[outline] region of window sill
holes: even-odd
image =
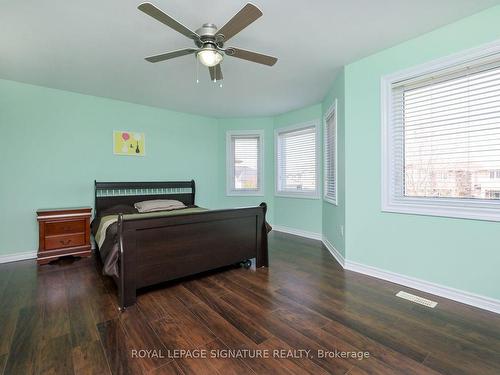
[[[319,195],[315,193],[313,194],[301,193],[281,192],[275,192],[275,196],[277,197],[284,198],[292,198],[307,199],[318,200],[320,199]]]
[[[432,199],[426,199],[411,198],[390,202],[382,203],[382,212],[386,212],[406,214],[411,214],[443,217],[490,221],[500,222],[500,202],[491,202],[479,201],[475,202],[468,200],[463,201],[455,200],[446,201],[442,199],[436,201]]]
[[[249,197],[264,196],[263,192],[261,191],[254,191],[256,192],[250,191],[227,191],[226,194],[226,196],[237,197],[245,197],[245,196]]]
[[[333,199],[325,196],[324,195],[323,200],[326,202],[332,205],[337,206],[338,206],[338,201],[335,199]]]

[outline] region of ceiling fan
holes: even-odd
[[[144,58],[149,62],[154,63],[190,54],[195,54],[200,63],[208,67],[211,79],[214,81],[222,80],[223,77],[220,64],[226,55],[270,66],[274,66],[278,58],[234,47],[225,47],[226,42],[249,25],[262,16],[262,12],[259,8],[249,2],[225,24],[222,28],[218,29],[217,26],[211,23],[204,23],[197,31],[192,31],[149,2],[139,4],[138,9],[162,23],[193,40],[197,48],[186,48]]]

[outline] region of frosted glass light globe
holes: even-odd
[[[197,57],[201,64],[208,67],[212,67],[218,65],[223,59],[223,54],[218,51],[214,49],[210,48],[206,48],[201,50],[201,51],[197,53]]]

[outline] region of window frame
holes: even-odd
[[[230,130],[226,131],[226,196],[264,196],[264,129],[259,129],[257,130]],[[232,151],[232,137],[239,137],[243,138],[248,137],[259,137],[259,150],[258,173],[259,188],[257,190],[239,189],[235,189],[234,184],[234,155]]]
[[[338,206],[338,101],[336,97],[334,101],[325,113],[323,117],[324,128],[323,131],[323,164],[324,168],[323,173],[323,199],[327,202],[336,206]],[[335,163],[333,164],[335,180],[335,197],[331,197],[327,195],[328,178],[327,147],[327,125],[328,127],[327,119],[334,113],[335,141],[333,146],[334,148],[334,153]]]
[[[296,124],[275,129],[275,150],[274,154],[275,162],[275,196],[280,197],[294,198],[311,199],[320,199],[321,195],[320,178],[321,171],[320,166],[321,160],[321,150],[320,129],[319,125],[320,121],[319,118],[311,121]],[[314,127],[315,135],[315,147],[316,163],[315,167],[316,171],[315,182],[316,188],[314,192],[305,192],[281,190],[280,187],[280,172],[278,156],[279,140],[280,134],[304,129]]]
[[[392,108],[392,85],[397,82],[435,73],[440,73],[457,68],[461,65],[471,63],[476,60],[500,54],[500,40],[422,64],[418,66],[381,77],[381,193],[381,211],[386,212],[470,219],[492,221],[500,221],[500,202],[491,201],[473,198],[441,198],[409,197],[401,196],[395,192],[394,179],[396,174],[392,152],[394,148],[392,135],[394,125],[391,118]]]

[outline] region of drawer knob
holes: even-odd
[[[60,240],[60,243],[63,245],[69,245],[71,243],[71,239],[67,239],[69,240]]]

